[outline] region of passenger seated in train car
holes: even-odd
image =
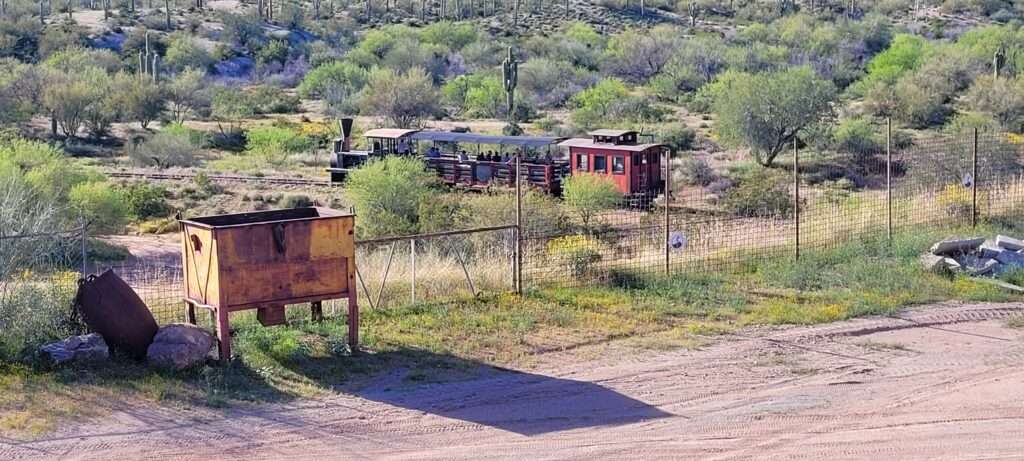
[[[426,156],[429,158],[440,158],[441,156],[441,151],[436,147],[438,146],[431,146],[428,150]]]
[[[372,152],[376,153],[380,153],[382,151],[382,147],[380,142],[378,141],[374,141],[372,145]]]
[[[499,162],[501,159],[500,155],[496,152],[494,152],[491,154],[490,161],[495,162]]]
[[[461,162],[463,162],[468,161],[468,157],[466,151],[464,150],[460,150],[457,156],[457,159]]]
[[[410,153],[410,148],[408,140],[402,137],[399,141],[397,148],[397,153],[402,155]]]
[[[503,154],[502,159],[501,161],[505,163],[510,163],[512,160],[512,158],[510,154],[506,152],[506,153]]]
[[[478,152],[476,157],[475,160],[479,162],[484,161],[486,161],[486,158],[484,153],[482,152]]]

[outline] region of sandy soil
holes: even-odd
[[[52,437],[34,441],[0,440],[0,459],[35,460],[138,459],[142,460],[271,459],[825,459],[1020,459],[1024,444],[1024,332],[1007,328],[1004,318],[1024,312],[1024,306],[1018,305],[942,305],[909,311],[896,318],[871,318],[821,326],[742,332],[698,351],[676,351],[654,354],[607,354],[600,360],[575,363],[556,360],[533,371],[493,371],[469,381],[415,386],[404,385],[400,371],[328,399],[221,411],[189,409],[126,408],[108,417],[72,425]]]

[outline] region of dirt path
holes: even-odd
[[[530,372],[498,372],[468,382],[390,389],[400,374],[330,399],[215,413],[198,411],[126,409],[104,420],[80,422],[57,436],[29,443],[0,439],[0,459],[149,459],[153,460],[258,459],[713,459],[1020,459],[1024,438],[1024,332],[1007,328],[1004,318],[1024,312],[1024,306],[1018,305],[941,305],[906,312],[898,318],[870,318],[822,326],[743,332],[699,351],[675,351],[652,355],[608,356],[604,360]]]

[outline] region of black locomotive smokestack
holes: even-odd
[[[349,152],[351,149],[351,141],[352,129],[354,120],[351,118],[342,118],[340,121],[341,129],[342,133],[343,143],[342,147],[344,152]]]

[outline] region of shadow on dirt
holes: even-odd
[[[453,380],[445,381],[444,374],[425,374],[421,368],[395,368],[374,378],[350,393],[369,400],[411,410],[423,412],[468,423],[496,428],[528,436],[588,427],[621,425],[672,416],[646,403],[595,383],[496,368],[447,356],[427,353],[433,357],[420,357],[419,363],[456,363]],[[431,384],[417,381],[435,380]]]

